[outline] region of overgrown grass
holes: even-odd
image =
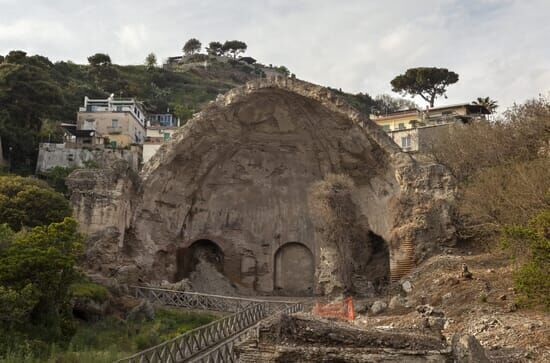
[[[78,282],[70,285],[69,290],[70,294],[74,297],[81,298],[88,298],[100,303],[105,301],[108,297],[108,290],[104,286],[90,282]]]
[[[176,309],[163,308],[156,311],[156,316],[154,321],[139,323],[132,323],[112,317],[106,318],[96,323],[80,323],[75,334],[72,338],[67,347],[63,349],[57,346],[51,346],[46,356],[39,356],[34,353],[31,346],[22,347],[17,351],[10,351],[4,359],[0,358],[1,363],[33,363],[37,362],[58,363],[64,363],[111,362],[155,345],[215,320],[216,316],[210,314],[184,311]]]

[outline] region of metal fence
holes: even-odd
[[[275,313],[292,313],[303,310],[303,305],[292,301],[262,300],[187,292],[148,287],[132,286],[131,288],[135,296],[165,305],[200,309],[235,312],[235,313],[198,328],[189,331],[175,338],[116,362],[123,363],[174,363],[187,361],[202,362],[237,362],[233,350],[234,344],[247,338],[251,332],[251,328],[255,326],[258,322]]]
[[[259,303],[264,303],[265,301],[261,300],[245,298],[224,296],[218,295],[188,292],[151,287],[135,286],[130,286],[135,297],[145,299],[164,305],[196,309],[232,312],[237,312]]]
[[[187,360],[208,348],[250,327],[267,316],[268,312],[265,305],[261,304],[256,304],[246,309],[185,333],[175,338],[143,351],[132,356],[118,361],[118,362],[139,363],[175,363]]]
[[[251,336],[259,337],[259,326],[257,325],[245,330],[226,340],[206,351],[197,355],[188,361],[190,362],[199,363],[234,363],[238,362],[238,359],[233,348],[237,344],[245,340]],[[274,312],[278,314],[290,314],[303,311],[305,306],[301,303],[296,303]],[[268,315],[275,315],[273,313]]]

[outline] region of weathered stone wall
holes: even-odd
[[[71,204],[73,208],[73,215],[80,223],[81,230],[86,236],[86,265],[92,270],[109,276],[120,268],[125,262],[124,243],[127,228],[131,225],[132,201],[134,199],[139,182],[138,176],[125,161],[120,160],[107,169],[78,169],[71,173],[67,180],[67,184],[71,191]]]
[[[384,239],[388,244],[392,260],[407,259],[420,260],[424,254],[432,253],[441,243],[453,243],[454,231],[450,222],[449,202],[453,196],[452,180],[441,166],[415,160],[400,150],[377,125],[322,87],[289,78],[274,78],[254,81],[219,98],[172,136],[143,168],[139,189],[131,201],[132,217],[121,249],[141,270],[144,278],[162,280],[175,278],[178,269],[176,255],[198,240],[205,239],[215,242],[223,253],[223,273],[236,283],[259,292],[271,293],[274,289],[275,258],[280,248],[288,243],[300,243],[310,251],[316,266],[320,264],[319,241],[316,235],[308,200],[310,186],[331,173],[348,175],[355,185],[353,198],[359,209],[358,214],[365,216],[365,228]],[[412,241],[416,254],[404,254],[399,248],[404,240]],[[104,208],[98,205],[83,208]],[[96,193],[92,185],[89,193]]]
[[[79,147],[71,147],[66,144],[44,143],[39,144],[39,151],[36,169],[36,173],[41,173],[46,172],[50,169],[57,166],[69,168],[84,168],[86,162],[94,162],[100,167],[107,168],[115,162],[119,160],[124,160],[137,172],[141,166],[142,154],[141,146],[136,145],[132,146],[128,149],[112,149],[108,148],[90,149]]]

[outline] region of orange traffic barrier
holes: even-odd
[[[355,317],[352,297],[348,297],[341,301],[323,304],[317,301],[313,309],[313,314],[323,317],[329,317],[336,318],[353,321]]]

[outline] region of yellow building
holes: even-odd
[[[422,111],[418,109],[411,109],[398,111],[382,115],[371,115],[371,119],[379,125],[386,131],[404,130],[424,126],[446,123],[459,122],[466,123],[473,119],[485,119],[485,115],[491,113],[483,106],[466,103],[458,104],[436,107]]]
[[[442,130],[433,127],[442,126],[447,126],[454,123],[467,123],[473,120],[486,119],[486,115],[491,113],[483,106],[464,103],[459,104],[436,107],[423,111],[416,109],[411,109],[393,112],[383,115],[371,115],[371,119],[383,128],[396,143],[405,151],[418,151],[427,146],[433,138],[438,136]]]
[[[399,111],[380,116],[371,116],[371,119],[379,125],[387,132],[395,130],[403,130],[413,128],[419,124],[422,119],[422,115],[420,111],[416,109],[410,109],[408,110]]]
[[[106,99],[90,99],[85,96],[84,103],[84,107],[80,108],[77,114],[77,121],[76,128],[81,134],[83,130],[93,132],[94,138],[83,139],[82,143],[94,143],[103,141],[103,143],[108,143],[115,148],[123,148],[133,144],[143,144],[146,136],[146,114],[141,105],[135,99],[116,99],[112,96]]]

